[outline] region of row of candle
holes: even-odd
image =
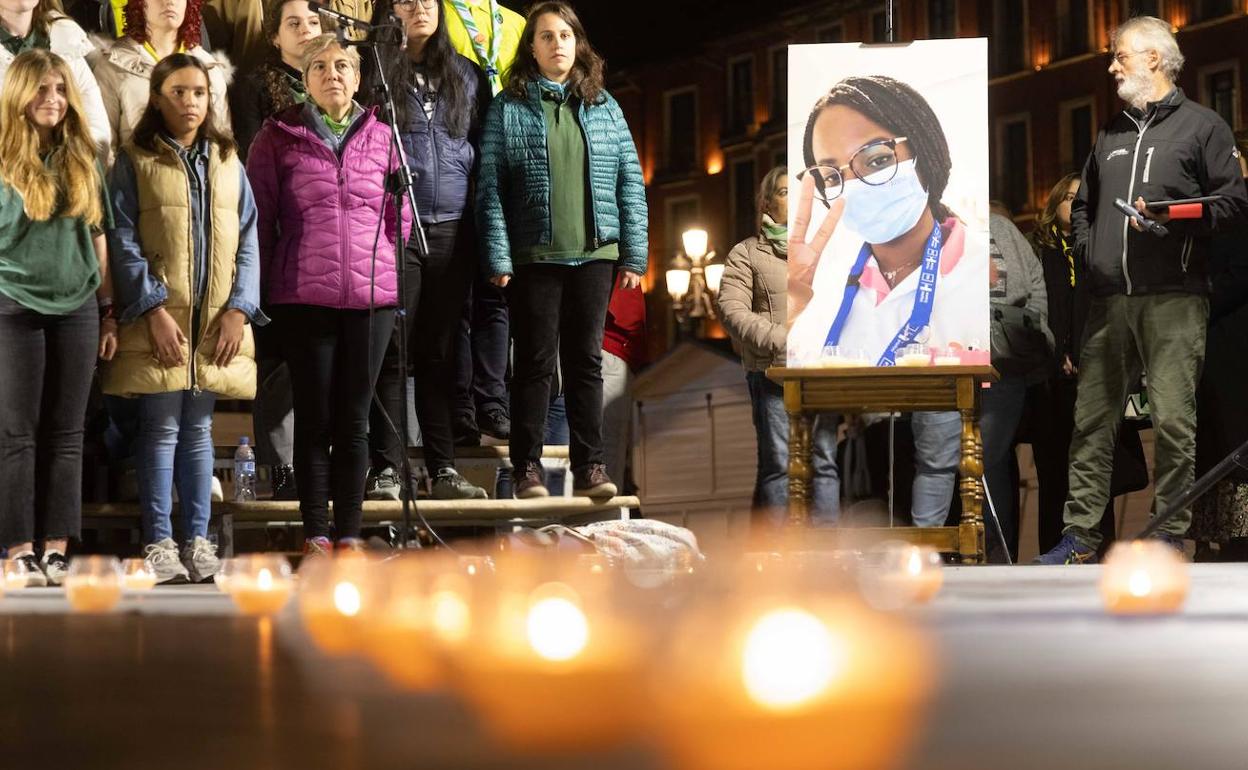
[[[990,363],[990,354],[988,350],[981,350],[976,346],[969,348],[954,346],[938,348],[915,344],[899,347],[893,359],[896,366],[903,367],[986,365]],[[870,356],[866,350],[849,348],[842,346],[825,346],[817,359],[808,365],[817,368],[834,368],[871,367],[876,365],[876,360]]]

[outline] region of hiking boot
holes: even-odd
[[[197,536],[190,545],[184,548],[182,552],[182,562],[188,572],[190,581],[194,583],[206,583],[213,582],[215,576],[220,568],[220,562],[215,545],[205,538]]]
[[[150,570],[155,574],[157,585],[185,584],[189,582],[190,576],[186,568],[180,560],[176,543],[170,537],[144,547],[144,558]]]
[[[447,467],[438,470],[434,478],[432,488],[432,499],[445,500],[489,499],[486,490],[471,483],[453,468]]]
[[[291,465],[273,465],[270,470],[270,476],[272,489],[271,500],[293,501],[298,499],[294,470]]]
[[[45,551],[40,566],[46,578],[46,586],[61,586],[68,571],[68,563],[64,554],[59,551]]]
[[[478,416],[479,432],[499,440],[505,441],[509,439],[510,433],[510,422],[508,414],[500,408],[496,407],[486,410]]]
[[[516,499],[528,499],[549,497],[549,492],[544,483],[544,473],[541,464],[536,462],[527,462],[522,470],[513,472],[513,492]]]
[[[1072,534],[1065,534],[1056,546],[1048,552],[1035,558],[1032,563],[1042,565],[1095,564],[1097,560],[1096,550],[1080,542]]]
[[[592,463],[580,471],[574,472],[573,481],[573,496],[596,498],[607,498],[614,497],[617,493],[617,488],[607,475],[604,463]]]
[[[398,501],[400,497],[399,473],[394,467],[387,467],[377,471],[370,471],[366,484],[365,496],[366,500],[383,501]]]

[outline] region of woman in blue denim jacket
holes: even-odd
[[[110,233],[110,255],[122,324],[118,354],[104,376],[105,393],[138,398],[139,416],[136,462],[146,559],[161,583],[212,581],[219,565],[214,546],[208,541],[213,457],[211,418],[216,397],[254,398],[256,378],[253,337],[247,323],[264,324],[269,320],[260,312],[256,206],[232,139],[212,127],[208,76],[204,64],[191,56],[175,54],[162,60],[153,71],[150,100],[131,141],[118,156],[110,181],[115,226]],[[180,555],[171,528],[171,490],[176,483],[185,520],[183,548]]]

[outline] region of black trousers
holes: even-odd
[[[1068,493],[1069,451],[1074,425],[1074,411],[1077,387],[1075,378],[1055,378],[1030,386],[1027,393],[1030,435],[1038,485],[1038,541],[1039,553],[1046,553],[1060,542],[1064,527],[1063,511]],[[1104,544],[1111,544],[1116,536],[1112,496],[1101,520],[1100,528]]]
[[[473,235],[466,222],[454,221],[425,226],[428,253],[423,259],[412,246],[405,251],[405,294],[409,371],[415,379],[415,406],[424,448],[426,465],[431,475],[454,464],[452,417],[455,394],[461,386],[456,364],[462,308],[469,294],[476,267]],[[398,327],[397,322],[384,356],[375,391],[384,411],[375,402],[371,408],[369,440],[373,467],[400,467],[404,443],[396,432],[400,424],[400,395],[401,377],[398,358]]]
[[[0,430],[0,548],[30,541],[80,537],[82,492],[82,453],[85,418],[97,355],[99,335],[98,312],[94,296],[68,315],[46,315],[30,310],[0,293]]]
[[[368,310],[344,310],[304,305],[276,305],[270,310],[274,325],[282,333],[283,353],[291,373],[294,410],[294,467],[306,537],[331,536],[328,504],[332,494],[334,534],[337,538],[358,537],[361,525],[364,487],[368,464],[368,424],[369,408],[382,357],[395,323],[395,308],[376,308],[371,318]]]
[[[552,381],[557,359],[561,367],[570,437],[570,465],[575,472],[602,461],[602,341],[607,309],[615,277],[615,262],[594,261],[576,267],[546,264],[524,265],[517,268],[508,289],[511,323],[515,347],[511,399],[512,431],[510,441],[510,454],[514,468],[520,470],[525,462],[540,462]]]
[[[509,407],[506,381],[510,338],[508,302],[505,292],[492,284],[480,272],[472,284],[470,295],[464,304],[460,329],[460,339],[457,349],[457,389],[454,408],[459,425],[476,425],[476,414],[491,410],[502,410],[505,414]]]

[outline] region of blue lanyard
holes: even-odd
[[[929,325],[934,299],[942,238],[940,226],[936,223],[926,245],[913,307],[911,314],[877,361],[877,366],[894,366],[896,351],[915,340],[920,332]],[[825,341],[825,347],[838,345],[859,287],[862,273],[871,252],[870,245],[864,243],[847,279],[842,301]]]

